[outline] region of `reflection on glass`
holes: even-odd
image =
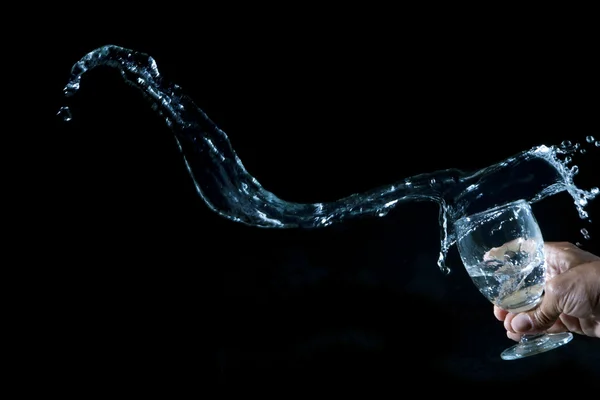
[[[530,310],[541,302],[546,278],[546,265],[544,255],[544,242],[542,234],[528,202],[524,200],[519,200],[459,219],[456,223],[457,246],[463,263],[474,284],[489,301],[502,309],[515,313]],[[505,360],[513,360],[541,353],[556,348],[569,342],[573,337],[572,333],[565,332],[554,334],[524,335],[519,343],[503,351],[500,356]]]

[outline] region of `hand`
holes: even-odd
[[[515,314],[494,306],[494,314],[498,320],[503,321],[508,337],[513,340],[518,341],[523,334],[544,332],[553,333],[569,331],[587,336],[600,338],[600,257],[583,250],[568,242],[547,242],[544,249],[547,266],[547,280],[542,301],[536,308],[526,312]]]

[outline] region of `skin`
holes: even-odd
[[[583,250],[569,242],[546,242],[544,247],[548,278],[543,299],[540,305],[531,311],[516,314],[510,313],[494,305],[494,314],[499,321],[503,321],[508,337],[513,340],[519,341],[522,335],[541,332],[555,333],[568,331],[592,337],[600,338],[600,257]]]

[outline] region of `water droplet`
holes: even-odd
[[[436,179],[434,178],[433,177],[430,181],[430,182],[433,186],[436,182]]]
[[[580,242],[576,242],[575,245],[578,247],[582,247],[582,244]]]
[[[580,148],[580,153],[583,154],[587,153],[586,152],[586,149],[582,148],[581,150]]]
[[[564,161],[568,164],[569,163],[573,160],[572,159],[570,156],[566,156]]]
[[[566,140],[561,143],[561,147],[565,148],[568,147],[569,147],[573,144],[568,140]]]
[[[590,190],[591,194],[596,195],[599,193],[600,193],[600,189],[598,187],[594,187]]]
[[[65,122],[68,122],[72,120],[72,115],[70,109],[67,107],[61,107],[58,112],[57,115],[58,116]]]
[[[66,97],[71,97],[78,91],[80,87],[80,83],[79,78],[75,80],[70,82],[64,87],[63,92]]]
[[[596,141],[595,144],[596,147],[600,147],[600,141]]]
[[[593,141],[595,140],[594,136],[589,135],[589,136],[586,137],[586,141],[589,143],[595,142]]]
[[[576,175],[579,171],[579,167],[575,165],[575,166],[572,167],[571,170],[572,175]]]
[[[589,232],[586,230],[588,229],[582,228],[580,231],[583,236],[586,240],[589,240],[590,238]]]

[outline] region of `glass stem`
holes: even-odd
[[[545,333],[538,333],[536,334],[526,334],[521,337],[520,342],[521,344],[525,344],[534,340],[545,335]]]

